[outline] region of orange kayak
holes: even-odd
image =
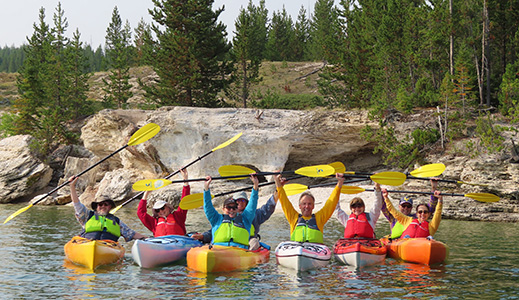
[[[83,266],[91,270],[95,270],[98,266],[112,264],[117,262],[124,257],[125,250],[119,243],[108,240],[92,240],[77,236],[74,236],[64,247],[66,258],[75,264]]]
[[[441,263],[445,261],[448,255],[448,247],[442,242],[434,240],[429,240],[425,238],[404,238],[387,242],[387,254],[389,257],[407,262],[431,265]]]
[[[244,270],[254,267],[258,264],[269,262],[270,251],[267,249],[262,247],[255,251],[251,251],[236,247],[213,245],[204,245],[206,246],[191,248],[187,253],[187,266],[192,270],[204,273],[237,271]]]
[[[366,238],[341,238],[336,243],[333,250],[335,258],[343,264],[350,265],[358,268],[370,265],[381,263],[385,260],[387,249],[379,240]]]

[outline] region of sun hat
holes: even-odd
[[[115,203],[109,196],[105,195],[100,195],[102,196],[97,197],[94,202],[91,203],[91,206],[92,210],[96,211],[98,204],[105,201],[109,202],[111,206],[111,210],[112,209],[116,207]]]
[[[163,200],[158,200],[158,201],[154,203],[153,208],[157,210],[162,208],[163,207],[167,204],[167,202]]]

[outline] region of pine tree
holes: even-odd
[[[110,107],[117,106],[120,110],[134,94],[131,91],[132,86],[129,82],[130,76],[129,72],[131,53],[131,29],[128,20],[124,27],[116,5],[113,10],[111,22],[107,28],[106,43],[106,56],[111,69],[107,80],[103,79],[105,86],[103,89],[107,95],[104,96],[105,106]]]
[[[238,93],[243,104],[243,107],[247,108],[247,101],[249,97],[250,89],[250,85],[256,83],[262,79],[259,76],[259,69],[261,65],[262,57],[262,49],[265,44],[265,30],[266,24],[256,22],[262,18],[258,14],[259,9],[250,1],[247,9],[240,9],[240,13],[235,23],[236,32],[233,41],[233,47],[232,52],[233,62],[237,69],[232,74],[236,89],[240,90]],[[233,93],[229,90],[226,92],[233,98]]]
[[[69,90],[71,106],[72,108],[71,112],[74,119],[78,119],[84,115],[92,112],[92,104],[87,99],[87,93],[89,89],[88,81],[90,74],[86,71],[90,68],[88,59],[84,54],[83,44],[80,40],[81,35],[78,29],[76,29],[69,47],[66,50],[66,59],[67,65],[71,79]]]
[[[151,59],[151,56],[153,52],[153,42],[151,30],[151,26],[148,24],[141,18],[135,30],[135,41],[134,39],[135,47],[135,62],[137,66],[141,66],[149,64]]]
[[[269,28],[266,49],[266,58],[273,61],[292,61],[294,58],[294,53],[291,47],[294,43],[295,39],[294,25],[292,20],[286,11],[284,5],[281,12],[274,12]]]
[[[295,36],[294,43],[292,47],[294,54],[294,60],[299,61],[304,61],[309,59],[310,57],[308,53],[308,48],[307,44],[309,43],[310,39],[310,22],[307,18],[306,13],[306,9],[302,5],[298,14],[297,20],[295,24],[294,30]]]
[[[159,77],[153,84],[143,86],[146,92],[146,97],[159,105],[181,105],[214,107],[222,105],[221,100],[217,100],[217,94],[229,84],[228,76],[232,69],[228,56],[231,45],[226,41],[225,25],[217,20],[223,9],[212,10],[213,0],[153,0],[155,7],[150,13],[157,25],[151,26],[157,39],[152,60],[152,67]]]
[[[311,22],[311,39],[312,43],[311,47],[312,51],[312,57],[317,60],[325,60],[331,63],[335,63],[338,58],[338,51],[341,33],[342,32],[339,26],[338,12],[334,5],[334,0],[316,0],[314,7],[314,13]]]

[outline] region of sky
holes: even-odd
[[[32,36],[34,31],[33,25],[38,22],[39,10],[42,6],[45,10],[46,23],[52,26],[53,22],[52,18],[59,1],[60,2],[69,26],[65,34],[71,38],[77,27],[81,35],[81,40],[96,49],[99,45],[104,45],[107,28],[111,20],[113,10],[116,5],[124,23],[127,19],[134,30],[142,17],[146,23],[151,24],[152,19],[147,10],[154,7],[152,0],[25,0],[11,0],[3,2],[0,11],[0,47],[27,44],[27,38]],[[305,7],[308,16],[312,11],[316,0],[266,0],[265,3],[271,19],[273,11],[281,11],[284,5],[287,12],[295,23],[301,6]],[[223,22],[227,27],[228,38],[233,37],[234,23],[239,13],[240,8],[248,5],[249,0],[214,0],[213,10],[225,5],[225,9],[220,16],[219,21]],[[255,5],[259,5],[259,0],[252,0]]]

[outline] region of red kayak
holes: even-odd
[[[333,251],[336,259],[344,264],[350,265],[359,268],[365,266],[381,263],[385,260],[387,249],[379,240],[366,238],[341,238],[336,243]]]
[[[389,241],[386,240],[387,244],[387,252],[389,257],[407,262],[431,265],[444,262],[448,256],[448,248],[444,243],[432,239],[430,240],[426,238],[405,238]]]

